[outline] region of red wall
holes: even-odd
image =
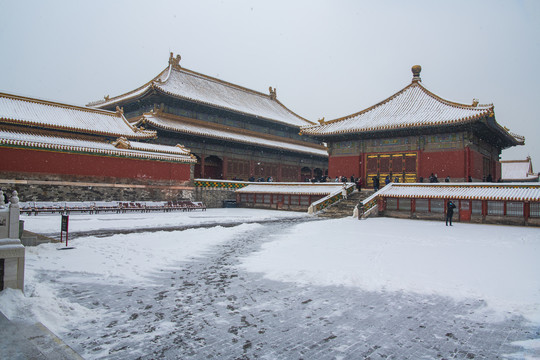
[[[159,180],[190,181],[190,164],[175,163],[158,161],[130,159],[92,155],[87,155],[22,149],[0,148],[0,171],[55,174],[108,177]]]
[[[330,156],[329,159],[328,177],[334,178],[337,176],[345,176],[349,179],[351,175],[358,177],[361,175],[360,170],[362,156],[358,155],[359,156]]]
[[[455,179],[464,179],[466,171],[466,154],[464,150],[451,151],[445,150],[447,151],[435,152],[420,152],[419,154],[420,170],[417,175],[419,177],[423,177],[425,182],[433,172],[438,177],[439,181],[443,181],[448,176]]]
[[[481,181],[483,177],[483,162],[484,156],[476,151],[467,148],[460,150],[443,150],[434,152],[422,151],[417,151],[417,177],[423,177],[425,182],[433,172],[437,176],[439,181],[443,181],[448,176],[455,181],[457,180],[466,181],[469,174],[476,181]],[[337,176],[344,176],[349,177],[354,174],[355,177],[365,176],[365,161],[360,164],[362,156],[330,156],[329,161],[329,176],[333,178]],[[495,160],[491,162],[494,182],[500,175],[500,163]],[[360,169],[364,170],[360,173]]]

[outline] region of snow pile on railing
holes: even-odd
[[[42,213],[70,213],[75,212],[95,214],[102,212],[110,212],[123,213],[127,212],[178,211],[206,210],[206,206],[201,202],[194,202],[187,200],[179,201],[145,201],[139,202],[117,201],[76,202],[20,202],[21,214],[35,215]]]
[[[308,211],[309,214],[313,214],[318,212],[340,201],[353,192],[355,187],[355,183],[344,183],[342,188],[330,194],[329,195],[314,202],[309,206]]]

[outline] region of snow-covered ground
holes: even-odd
[[[372,291],[402,291],[449,296],[459,299],[470,297],[484,299],[490,308],[501,314],[508,312],[517,312],[540,325],[540,229],[519,227],[469,224],[456,224],[447,228],[443,222],[418,221],[384,218],[375,218],[368,221],[356,221],[352,219],[343,219],[301,224],[291,229],[277,240],[264,244],[262,250],[249,256],[243,263],[248,270],[262,272],[269,279],[316,285],[339,285],[356,287]]]
[[[287,218],[309,217],[304,213],[285,211],[277,211],[258,209],[253,210],[237,208],[218,208],[205,211],[197,210],[189,212],[172,212],[142,213],[136,212],[121,214],[111,213],[91,214],[75,214],[69,216],[69,233],[83,233],[95,231],[112,230],[120,231],[151,228],[177,228],[187,226],[196,226],[218,224],[230,224],[246,222],[257,222]],[[25,221],[25,229],[36,233],[52,235],[59,234],[61,217],[58,213],[52,215],[24,216],[20,219]]]
[[[514,358],[537,358],[540,350],[540,315],[540,229],[533,228],[456,223],[452,228],[436,222],[378,218],[361,221],[350,219],[307,221],[310,217],[300,213],[239,209],[210,209],[206,212],[176,213],[70,215],[70,231],[84,233],[95,231],[210,225],[217,226],[175,231],[164,231],[77,237],[71,241],[72,250],[57,251],[61,244],[46,244],[26,249],[25,294],[9,289],[0,292],[0,310],[11,320],[42,322],[87,358],[129,358],[162,356],[193,358],[221,355],[225,358],[248,357],[292,358],[349,358],[365,347],[365,354],[394,355],[394,358],[437,358],[436,354],[451,355],[451,346],[465,348],[453,358],[491,357]],[[24,217],[26,230],[53,235],[59,231],[61,218],[57,216]],[[410,327],[400,335],[385,333],[389,324],[402,315],[407,322],[423,313],[417,333]],[[368,310],[384,304],[378,315],[354,320],[369,303]],[[374,346],[369,332],[377,328],[383,345]],[[295,344],[287,345],[295,327],[302,327]],[[308,306],[326,315],[305,315]],[[269,220],[280,220],[281,225],[258,224]],[[457,341],[458,331],[463,331],[469,339]],[[216,224],[231,224],[244,221],[252,223],[224,227]],[[262,326],[274,320],[274,332]],[[444,352],[443,340],[455,342]],[[419,335],[426,327],[434,327],[423,336]],[[312,318],[319,318],[319,322],[302,323]],[[317,332],[326,337],[314,341]],[[306,344],[307,338],[318,346]]]

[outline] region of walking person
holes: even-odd
[[[453,212],[456,207],[450,199],[447,204],[446,223],[446,225],[447,227],[449,222],[451,227],[452,226],[452,222]]]
[[[373,182],[374,191],[378,191],[379,189],[379,178],[376,176],[375,176],[372,178]]]

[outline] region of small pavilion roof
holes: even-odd
[[[529,156],[526,160],[518,160],[500,161],[501,165],[501,176],[502,180],[507,181],[526,181],[537,180],[538,182],[539,175],[534,173],[533,171],[531,159]]]
[[[50,129],[113,137],[124,137],[134,139],[147,139],[156,137],[156,132],[141,130],[132,126],[124,117],[120,110],[116,112],[92,109],[30,98],[10,94],[0,93],[0,123],[37,127],[45,129]]]
[[[411,184],[399,183],[391,183],[380,190],[378,194],[383,197],[410,198],[437,198],[454,200],[459,199],[487,200],[498,201],[540,201],[540,185],[518,183],[430,183],[426,184],[420,183]]]
[[[21,130],[10,128],[12,129],[0,129],[0,147],[6,147],[58,151],[62,152],[95,154],[99,155],[141,159],[188,163],[195,163],[196,159],[192,156],[188,150],[180,146],[174,147],[170,146],[150,144],[132,141],[122,137],[113,142],[101,141],[91,137],[86,137],[64,136],[62,134],[36,130]]]
[[[208,137],[246,144],[303,153],[319,156],[328,157],[327,149],[320,145],[316,144],[309,146],[308,143],[301,143],[286,142],[279,138],[263,137],[253,132],[234,132],[214,125],[214,126],[199,125],[193,122],[183,121],[181,117],[159,112],[146,114],[136,123],[145,126],[149,125],[153,127],[170,131],[194,135]]]
[[[172,97],[231,111],[297,127],[313,123],[299,116],[287,108],[277,100],[275,89],[270,88],[269,95],[252,90],[180,67],[178,54],[175,60],[172,53],[169,62],[169,66],[153,79],[142,86],[128,93],[88,104],[88,106],[96,108],[109,108],[144,96],[153,90]]]
[[[481,105],[475,100],[469,105],[449,101],[442,98],[429,91],[422,83],[419,75],[421,68],[417,64],[413,69],[413,79],[411,83],[400,91],[386,99],[364,110],[344,117],[328,121],[319,120],[319,125],[315,125],[302,127],[302,134],[319,136],[323,137],[344,134],[352,134],[393,130],[460,124],[473,122],[483,118],[494,118],[494,108],[493,104]],[[496,125],[498,131],[509,138],[515,145],[524,143],[524,137],[511,133],[503,127]]]

